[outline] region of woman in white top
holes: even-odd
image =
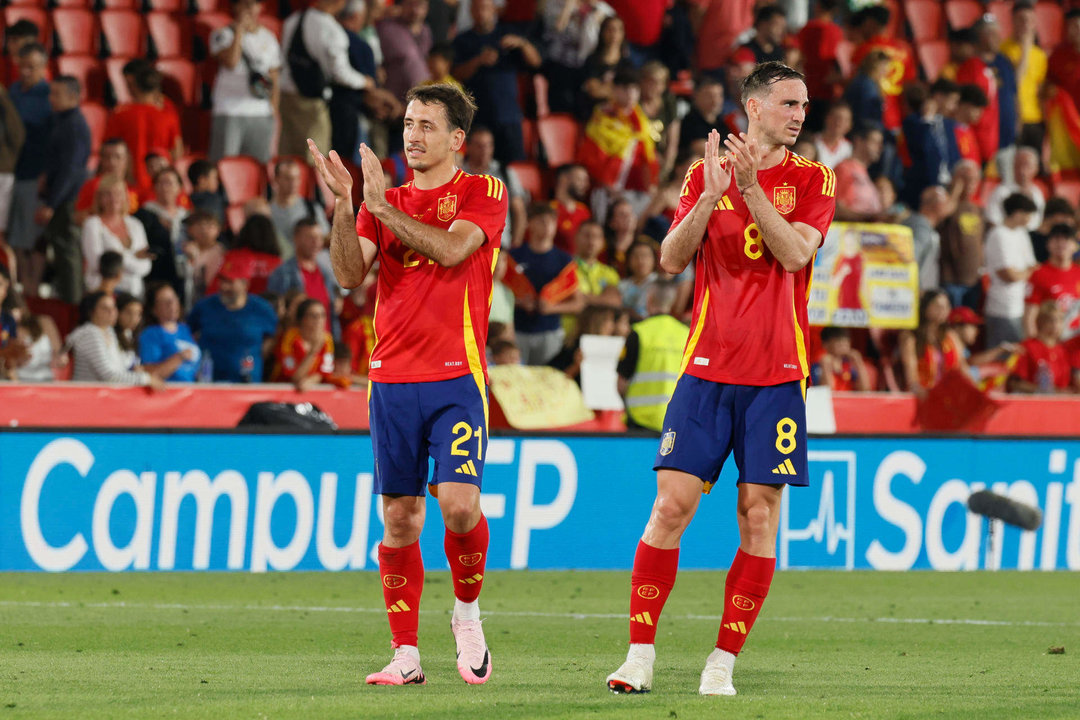
[[[257,21],[263,6],[261,0],[231,0],[234,22],[213,32],[210,38],[210,53],[217,59],[218,71],[212,93],[212,120],[210,160],[215,163],[223,157],[243,154],[252,156],[265,163],[270,160],[275,115],[278,104],[279,89],[278,78],[282,60],[280,47],[276,37]]]
[[[163,364],[150,373],[142,369],[128,370],[114,329],[118,314],[115,300],[112,295],[101,292],[96,292],[85,296],[80,307],[83,323],[68,336],[66,347],[74,353],[72,381],[101,382],[142,386],[148,385],[157,389],[165,386],[162,377],[172,373],[175,367],[168,368]]]
[[[88,291],[96,291],[101,283],[99,264],[102,253],[111,250],[120,253],[123,258],[123,272],[117,289],[139,296],[143,295],[143,279],[150,271],[152,264],[144,227],[136,218],[128,214],[128,202],[127,187],[123,180],[111,177],[102,179],[96,194],[99,212],[86,220],[83,226],[81,239],[86,277],[86,287]]]

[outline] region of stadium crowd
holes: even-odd
[[[689,321],[694,267],[674,277],[659,269],[657,251],[679,201],[682,179],[703,150],[709,129],[745,130],[738,85],[758,61],[780,60],[805,72],[812,104],[795,152],[836,171],[837,221],[899,223],[911,228],[920,287],[919,325],[914,331],[828,327],[811,337],[812,382],[839,389],[925,392],[955,367],[984,387],[1043,393],[1080,391],[1080,267],[1075,263],[1080,169],[1080,10],[1054,2],[950,0],[844,4],[835,0],[778,3],[729,0],[400,0],[391,6],[355,0],[317,0],[306,10],[252,0],[182,4],[151,0],[143,7],[82,12],[99,34],[66,32],[64,8],[5,7],[5,89],[0,90],[0,378],[23,383],[65,378],[158,386],[165,381],[292,382],[298,387],[363,383],[373,343],[374,280],[348,291],[337,286],[326,253],[328,194],[306,158],[306,137],[338,152],[355,171],[358,142],[375,148],[391,185],[409,181],[401,140],[402,102],[409,87],[424,82],[461,83],[480,106],[460,164],[467,171],[501,178],[511,201],[495,278],[488,349],[491,362],[550,365],[578,377],[583,333],[628,337],[619,374],[628,381],[646,347],[638,324],[654,316]],[[108,17],[135,15],[140,34],[110,32]],[[664,335],[689,332],[684,324],[664,322]]]

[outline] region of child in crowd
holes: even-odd
[[[852,347],[850,330],[840,327],[825,327],[820,334],[823,346],[823,353],[810,369],[812,384],[816,386],[826,386],[837,391],[869,391],[873,389],[868,371],[860,352]]]
[[[1078,386],[1075,369],[1071,366],[1069,348],[1061,340],[1064,324],[1064,315],[1055,302],[1050,300],[1040,304],[1036,319],[1036,335],[1021,342],[1022,351],[1009,379],[1009,389],[1014,392],[1051,394],[1076,392]]]
[[[219,174],[216,165],[205,159],[197,159],[190,165],[187,175],[192,189],[190,198],[193,209],[206,212],[214,216],[220,225],[225,222],[225,202],[220,190]]]

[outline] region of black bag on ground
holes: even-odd
[[[337,426],[329,415],[311,403],[303,403],[297,404],[266,401],[253,403],[239,422],[237,427],[276,427],[307,431],[324,432],[336,430]]]
[[[287,60],[292,78],[300,95],[310,98],[323,98],[325,90],[328,84],[327,78],[322,68],[308,50],[303,39],[303,30],[307,9],[301,15],[287,51]]]

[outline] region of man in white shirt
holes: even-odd
[[[331,140],[331,127],[328,100],[331,83],[359,90],[375,86],[374,79],[353,70],[348,57],[348,36],[335,17],[344,9],[347,0],[317,0],[310,8],[294,13],[284,21],[282,46],[286,59],[281,78],[281,94],[280,107],[281,127],[278,154],[304,157],[313,162],[308,154],[307,139],[311,138],[320,147],[329,147]],[[294,74],[302,69],[296,61],[311,58],[321,71],[323,82],[310,85],[307,73],[301,73],[299,86]],[[302,21],[303,32],[295,49],[292,43],[298,27]]]
[[[1003,342],[1020,342],[1023,338],[1023,320],[1026,283],[1037,264],[1035,258],[1027,226],[1036,210],[1035,202],[1025,195],[1014,193],[1004,200],[1004,218],[1002,223],[994,227],[987,235],[985,253],[986,269],[990,279],[985,305],[986,347],[996,347]]]
[[[1027,230],[1034,231],[1041,225],[1045,203],[1045,198],[1040,188],[1033,182],[1039,171],[1039,156],[1034,149],[1027,147],[1020,147],[1016,150],[1014,162],[1014,181],[1004,182],[992,191],[986,203],[985,218],[994,225],[1002,225],[1005,215],[1004,200],[1014,193],[1020,193],[1033,201],[1036,208],[1026,226]]]

